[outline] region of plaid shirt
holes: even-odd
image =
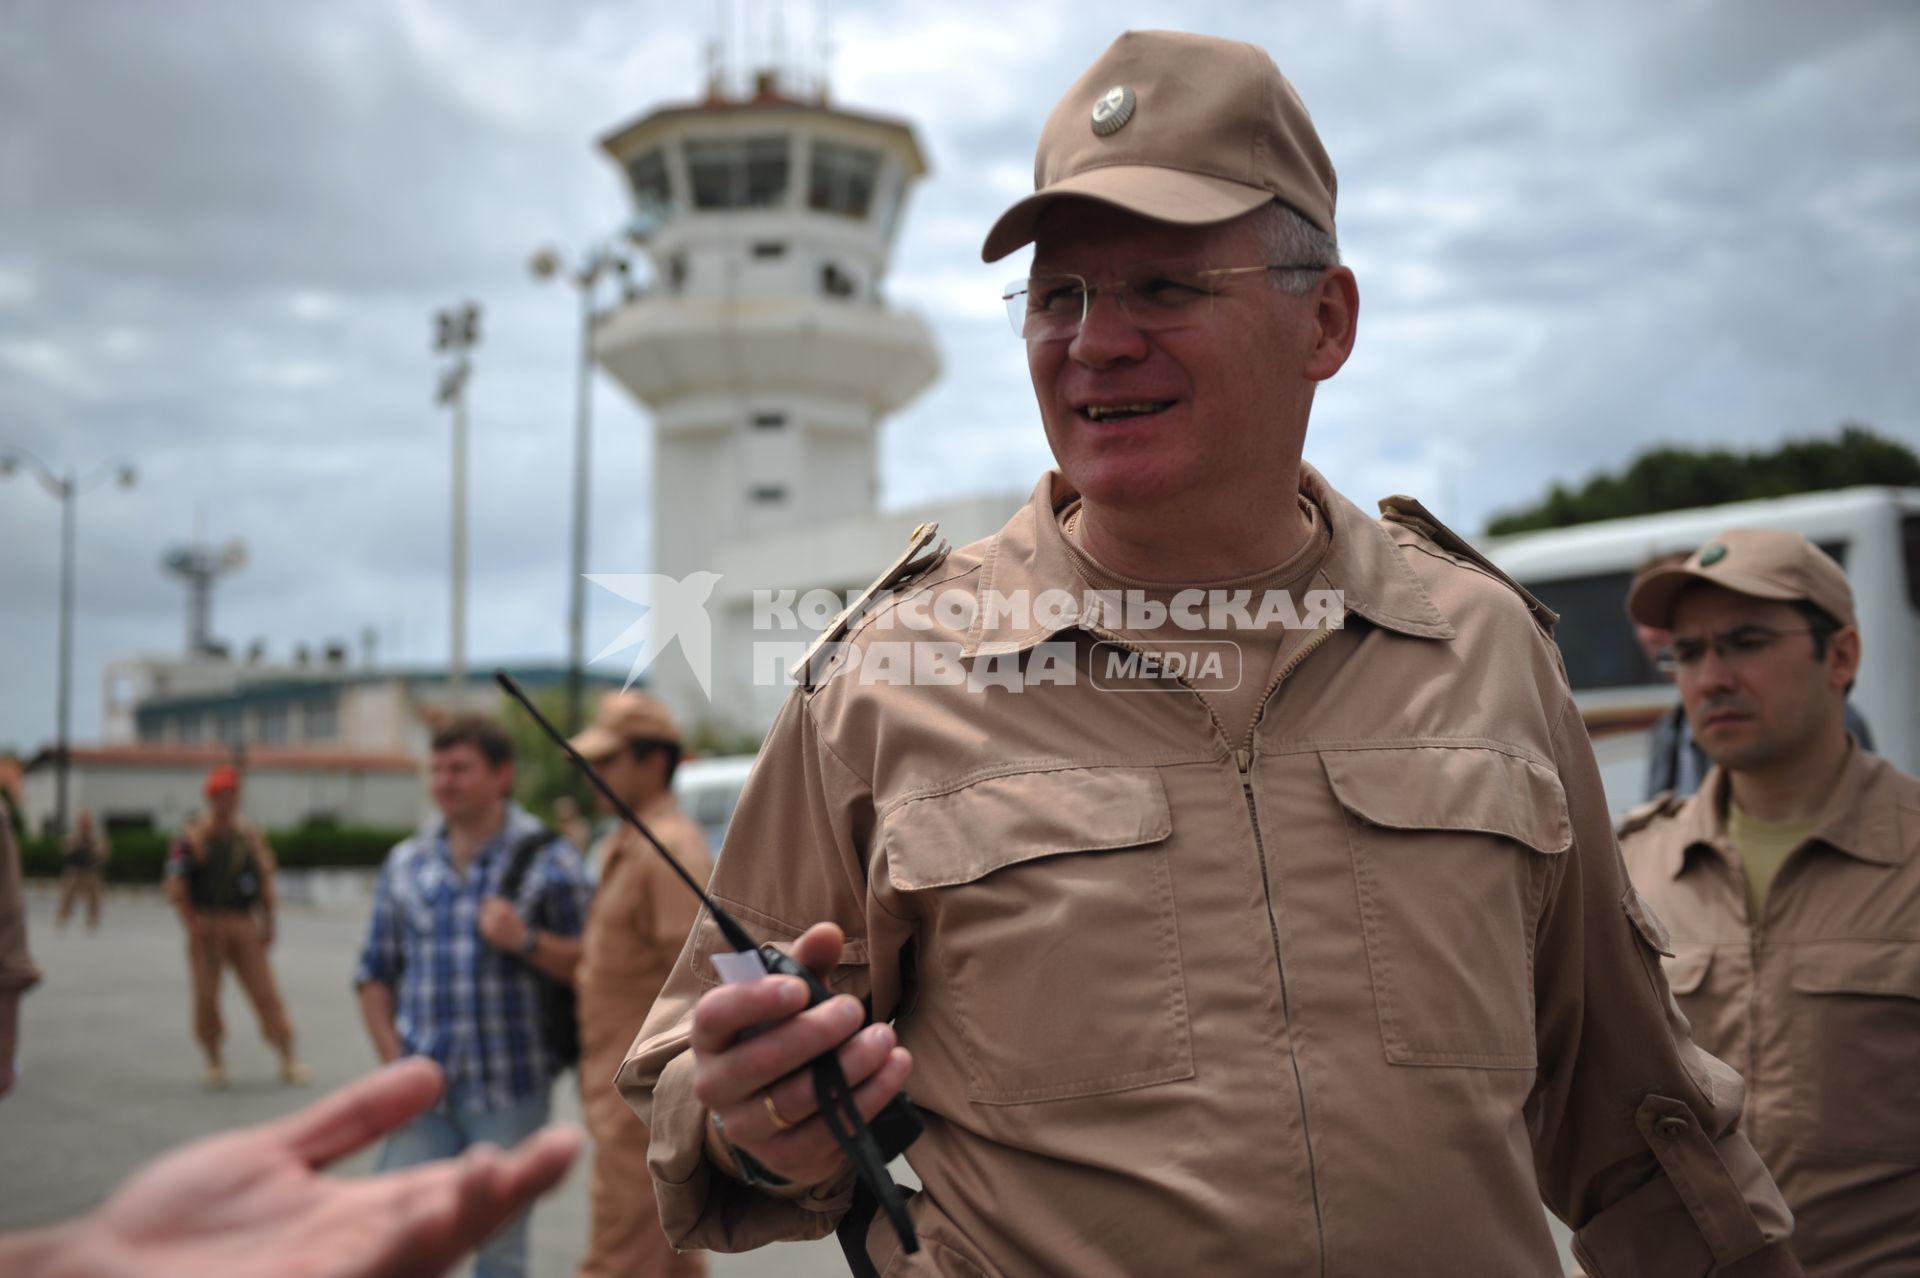
[[[546,1089],[557,1068],[544,1044],[538,978],[527,963],[490,945],[477,932],[480,903],[497,893],[517,841],[541,827],[520,807],[511,804],[501,833],[477,851],[464,877],[452,864],[443,825],[432,824],[393,848],[379,877],[371,920],[355,974],[355,986],[378,980],[395,990],[397,1034],[408,1053],[429,1056],[441,1065],[448,1081],[444,1102],[479,1110],[503,1109]],[[577,937],[582,931],[592,892],[580,858],[571,846],[558,836],[535,856],[514,903],[521,917],[552,934]]]

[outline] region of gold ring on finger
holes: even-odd
[[[777,1132],[785,1133],[795,1125],[782,1117],[770,1092],[763,1094],[762,1098],[765,1111],[769,1120]]]

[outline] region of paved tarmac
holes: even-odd
[[[230,1090],[215,1094],[200,1087],[200,1057],[191,1033],[184,945],[176,918],[154,889],[115,889],[109,893],[102,930],[92,935],[76,922],[60,933],[53,926],[55,895],[46,884],[29,886],[30,945],[47,978],[21,1006],[21,1081],[0,1107],[0,1230],[47,1224],[92,1209],[129,1173],[170,1148],[205,1134],[286,1114],[322,1092],[375,1066],[351,989],[351,975],[366,914],[363,884],[350,876],[314,884],[288,884],[287,896],[306,895],[308,903],[285,905],[272,958],[302,1052],[315,1077],[311,1089],[280,1086],[274,1056],[259,1036],[249,1004],[231,980],[223,992]],[[534,1214],[532,1273],[539,1278],[568,1278],[584,1250],[588,1213],[584,1159]],[[836,1278],[846,1272],[837,1244],[830,1238],[813,1243],[778,1244],[744,1256],[712,1256],[711,1278]],[[579,1122],[578,1094],[571,1075],[555,1090],[555,1120]],[[371,1150],[338,1165],[341,1174],[363,1174],[373,1162]],[[1566,1229],[1549,1222],[1570,1266]]]
[[[349,983],[366,911],[356,892],[331,891],[313,906],[285,906],[272,958],[304,1057],[315,1075],[310,1089],[279,1085],[275,1056],[260,1038],[249,1004],[231,979],[223,992],[230,1090],[215,1094],[200,1087],[200,1054],[191,1034],[188,976],[180,927],[156,890],[127,888],[109,892],[101,931],[91,935],[78,922],[55,931],[53,892],[38,884],[29,888],[30,945],[47,978],[21,1005],[20,1084],[0,1105],[0,1230],[47,1224],[91,1209],[133,1170],[176,1145],[213,1132],[286,1114],[326,1090],[375,1066]],[[568,1278],[583,1252],[589,1222],[584,1159],[534,1214],[532,1274]],[[831,1238],[810,1244],[781,1244],[744,1256],[714,1256],[710,1268],[713,1278],[825,1278],[846,1273],[837,1245]],[[571,1075],[555,1089],[555,1119],[579,1122],[578,1091]],[[370,1170],[371,1151],[338,1165],[344,1175]]]

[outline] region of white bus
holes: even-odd
[[[740,755],[690,759],[681,763],[676,771],[672,787],[683,811],[702,827],[712,852],[717,857],[740,794],[757,756]]]
[[[1868,723],[1878,752],[1908,774],[1920,773],[1920,488],[1857,488],[1685,510],[1485,541],[1485,554],[1561,617],[1556,634],[1603,773],[1610,809],[1617,815],[1642,800],[1650,729],[1678,698],[1670,682],[1649,664],[1636,642],[1623,603],[1635,570],[1657,554],[1693,550],[1731,526],[1799,530],[1844,567],[1853,586],[1864,658],[1852,702]]]

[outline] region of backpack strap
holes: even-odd
[[[558,837],[550,828],[543,827],[522,836],[513,844],[508,867],[497,889],[497,895],[511,901],[516,900],[526,877],[538,853]]]

